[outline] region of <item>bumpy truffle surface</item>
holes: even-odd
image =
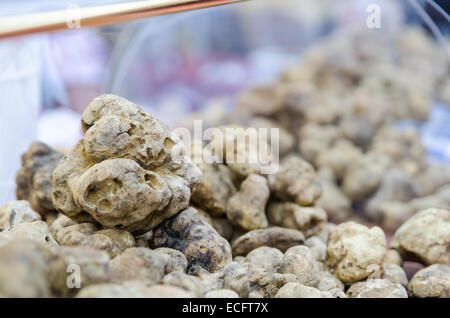
[[[58,217],[57,221],[52,225],[50,230],[55,236],[56,241],[61,245],[73,246],[84,245],[90,246],[97,249],[106,251],[112,258],[120,254],[126,249],[135,246],[135,241],[132,235],[128,231],[114,229],[98,230],[95,224],[89,223],[85,223],[73,224],[68,222],[64,224],[64,221],[69,220],[64,217]]]
[[[427,154],[426,149],[421,140],[419,132],[412,128],[403,130],[397,130],[390,127],[381,129],[377,134],[371,146],[371,151],[384,153],[392,159],[395,166],[410,175],[416,175],[422,171],[425,167],[427,162]]]
[[[235,256],[244,255],[244,256],[256,248],[264,246],[276,248],[284,252],[289,248],[296,245],[302,244],[304,240],[304,235],[300,231],[278,227],[269,227],[271,228],[250,231],[239,237],[232,243],[233,255]]]
[[[285,253],[283,257],[282,263],[280,264],[279,271],[281,273],[288,274],[292,274],[296,275],[300,283],[304,284],[303,285],[315,287],[319,281],[319,273],[315,265],[314,257],[308,247],[304,246],[295,246],[288,249]]]
[[[322,192],[319,181],[313,168],[310,164],[299,157],[294,156],[290,156],[283,159],[277,173],[268,175],[270,189],[279,199],[287,201],[292,201],[302,206],[310,206],[319,198]]]
[[[422,211],[416,214],[401,226],[396,232],[392,241],[391,248],[396,249],[402,256],[403,260],[408,260],[419,261],[427,265],[437,263],[450,265],[450,211],[445,209],[437,209],[431,208]]]
[[[57,165],[64,155],[54,150],[45,144],[40,142],[33,142],[30,146],[27,152],[22,155],[22,169],[17,173],[16,180],[17,185],[16,194],[17,199],[22,200],[28,200],[33,209],[43,215],[54,210],[52,199],[52,174]]]
[[[36,221],[41,219],[41,217],[38,213],[31,209],[29,202],[24,200],[8,201],[1,206],[0,207],[0,231],[9,227],[9,226],[25,222],[31,222]]]
[[[95,220],[107,228],[125,229],[136,234],[142,234],[155,227],[163,221],[187,207],[191,192],[201,178],[201,172],[184,153],[184,146],[178,138],[174,138],[165,124],[146,113],[133,103],[114,95],[102,95],[92,101],[82,115],[82,123],[85,138],[77,143],[68,155],[64,156],[54,171],[52,180],[54,205],[57,210],[76,221]]]
[[[77,294],[76,298],[190,298],[194,296],[178,287],[167,285],[161,285],[159,284],[150,286],[146,285],[141,282],[130,281],[122,284],[112,284],[114,283],[98,284],[92,285],[84,288]]]
[[[192,193],[191,200],[199,206],[207,211],[214,216],[223,216],[226,212],[226,205],[229,197],[235,193],[236,189],[233,183],[231,170],[226,165],[217,163],[218,164],[208,164],[203,162],[198,164],[198,166],[201,170],[202,174],[202,178],[198,185]]]
[[[201,266],[211,272],[214,272],[222,268],[231,262],[231,249],[229,243],[215,231],[213,227],[199,217],[196,210],[192,208],[188,208],[175,216],[166,220],[154,230],[154,235],[150,243],[153,248],[164,247],[168,247],[178,250],[184,254],[188,262],[188,268],[197,265]]]
[[[164,276],[162,283],[166,285],[176,286],[192,294],[196,297],[203,297],[205,293],[205,287],[201,279],[195,276],[179,272],[174,272]]]
[[[120,255],[114,258],[111,262],[111,270],[113,282],[118,283],[135,280],[136,281],[144,282],[148,284],[155,284],[161,282],[164,275],[166,262],[163,256],[159,253],[150,249],[140,247],[142,248],[130,248],[128,249]]]
[[[109,282],[110,278],[110,259],[107,253],[88,246],[61,246],[59,247],[53,248],[53,252],[59,255],[63,260],[65,265],[64,269],[60,286],[56,286],[55,291],[62,297],[72,296],[82,288],[91,285]],[[79,286],[74,285],[69,287],[68,283],[70,273],[79,274]],[[74,279],[71,283],[77,283]]]
[[[239,296],[235,291],[228,289],[220,289],[218,290],[213,290],[206,293],[204,297],[207,298],[239,298]]]
[[[362,282],[357,283],[352,285],[347,292],[348,297],[353,298],[407,298],[408,296],[406,290],[403,286],[399,284],[395,284],[390,281],[386,279],[370,279],[370,280]]]
[[[328,241],[327,256],[327,264],[337,277],[345,283],[356,282],[365,278],[372,274],[370,267],[374,265],[381,267],[386,250],[386,239],[383,231],[378,227],[367,228],[366,226],[358,224],[354,222],[348,222],[338,225],[331,233]]]
[[[327,221],[327,214],[322,208],[316,207],[303,207],[291,202],[280,203],[278,202],[273,202],[268,205],[268,216],[269,220],[272,224],[288,228],[300,230],[307,238],[321,231]]]
[[[434,264],[423,269],[419,271],[414,275],[409,284],[409,289],[413,294],[414,296],[422,298],[429,297],[450,298],[450,266],[438,264]]]

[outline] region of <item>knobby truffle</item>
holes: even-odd
[[[115,95],[102,95],[92,101],[82,115],[82,124],[85,135],[60,162],[53,173],[53,204],[57,210],[78,222],[95,220],[106,228],[124,229],[135,234],[142,234],[151,229],[188,206],[191,192],[201,178],[201,172],[184,153],[184,146],[180,140],[172,137],[168,127],[159,120],[149,115],[133,103]]]

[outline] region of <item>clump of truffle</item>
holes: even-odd
[[[201,177],[201,172],[184,153],[184,146],[180,140],[171,136],[169,129],[164,123],[146,113],[133,103],[114,95],[102,95],[92,101],[82,115],[82,124],[85,135],[59,163],[54,172],[52,181],[54,206],[60,212],[77,221],[95,220],[107,228],[123,229],[136,234],[143,234],[188,206],[191,192]]]
[[[229,243],[216,232],[212,226],[197,216],[197,212],[192,208],[188,208],[175,216],[165,221],[154,230],[154,234],[150,244],[152,248],[167,247],[177,249],[185,255],[188,262],[188,268],[198,264],[211,272],[221,269],[231,262],[231,249]]]
[[[54,150],[45,144],[40,142],[33,142],[30,146],[27,152],[22,155],[22,168],[18,172],[16,178],[17,187],[16,192],[17,199],[29,201],[32,209],[43,215],[44,215],[54,210],[52,198],[52,175],[54,170],[64,155]]]

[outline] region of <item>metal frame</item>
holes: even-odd
[[[248,0],[146,0],[108,5],[89,7],[70,7],[66,10],[39,13],[0,18],[0,38],[3,38],[28,34],[47,31],[52,31],[85,27],[99,26],[104,25],[149,17],[193,10],[247,1]]]

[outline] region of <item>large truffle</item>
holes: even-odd
[[[53,202],[56,209],[76,221],[95,220],[107,228],[125,229],[136,234],[141,234],[155,227],[163,221],[187,207],[191,192],[201,177],[201,172],[184,153],[184,146],[179,139],[172,137],[167,126],[159,120],[149,115],[133,103],[115,95],[102,95],[92,101],[82,115],[82,123],[85,138],[77,143],[70,153],[63,158],[55,169],[52,182],[53,188]]]

